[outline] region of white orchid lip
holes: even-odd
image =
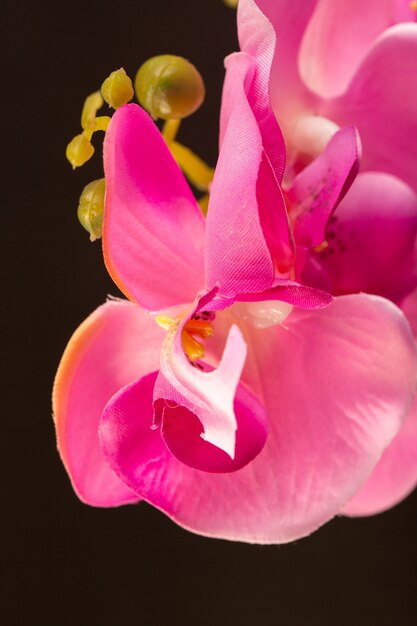
[[[293,310],[293,305],[286,302],[279,301],[248,302],[238,302],[233,305],[232,309],[234,314],[246,322],[251,323],[255,328],[262,329],[269,328],[273,326],[280,325],[286,320]]]

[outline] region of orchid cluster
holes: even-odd
[[[130,80],[120,69],[102,87],[103,98],[117,109],[111,118],[95,116],[103,102],[99,94],[87,101],[82,120],[83,133],[69,145],[69,158],[77,166],[91,156],[91,133],[104,129],[104,179],[83,195],[80,218],[94,239],[102,235],[104,259],[110,275],[127,299],[111,299],[92,313],[71,338],[58,370],[53,397],[58,448],[78,497],[90,505],[108,507],[146,500],[186,528],[202,535],[255,543],[284,543],[309,534],[337,514],[366,515],[387,509],[405,497],[417,483],[417,351],[413,333],[417,333],[417,265],[415,255],[417,228],[417,40],[416,7],[404,0],[302,0],[240,0],[237,15],[240,50],[227,58],[220,121],[219,156],[214,172],[175,139],[180,119],[200,105],[204,89],[193,68],[170,72],[168,56],[150,60],[138,74],[135,86],[142,106],[126,103],[134,96]],[[168,105],[163,96],[167,84],[174,87],[176,106]],[[198,203],[185,176],[205,195]],[[162,134],[155,122],[156,117],[166,120]],[[190,105],[181,108],[191,91]]]

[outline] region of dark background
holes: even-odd
[[[414,626],[417,622],[417,494],[392,511],[373,518],[358,520],[336,519],[311,537],[287,546],[260,547],[206,539],[187,533],[146,504],[111,510],[92,509],[77,501],[56,452],[49,397],[55,369],[66,343],[76,326],[111,293],[118,293],[104,270],[99,243],[91,244],[75,218],[79,192],[88,181],[101,176],[100,152],[83,168],[73,173],[63,154],[67,141],[81,130],[79,120],[83,100],[114,69],[123,66],[132,77],[141,63],[151,55],[168,52],[184,55],[194,62],[206,79],[207,99],[201,110],[184,124],[179,137],[213,164],[216,158],[219,104],[224,56],[236,48],[235,14],[218,0],[127,1],[71,3],[1,2],[1,151],[2,171],[1,200],[2,308],[3,404],[2,418],[6,433],[2,438],[3,477],[1,529],[3,578],[0,623],[5,626],[202,626],[245,625],[273,626]]]

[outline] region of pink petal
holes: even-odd
[[[393,506],[402,500],[413,490],[417,483],[417,398],[415,398],[402,429],[385,451],[370,477],[363,487],[344,508],[343,513],[353,516],[369,515],[381,512]],[[417,292],[413,292],[405,301],[402,308],[410,322],[415,336],[417,332]]]
[[[352,516],[364,516],[379,513],[394,506],[406,497],[417,486],[417,399],[413,405],[403,426],[399,433],[384,452],[370,477],[362,488],[343,509],[344,514]]]
[[[345,94],[324,104],[320,113],[329,117],[341,125],[354,124],[358,127],[363,145],[362,169],[388,172],[399,177],[416,190],[417,150],[415,138],[417,134],[417,76],[415,59],[417,58],[417,24],[402,24],[391,28],[378,38],[356,73]]]
[[[124,478],[144,497],[183,526],[201,534],[257,543],[282,543],[310,533],[340,511],[369,476],[381,453],[398,431],[415,389],[417,364],[415,347],[407,325],[398,309],[388,302],[376,297],[361,295],[340,298],[328,307],[314,312],[298,312],[287,319],[286,326],[263,330],[245,328],[245,336],[250,345],[250,353],[244,377],[252,392],[264,402],[269,415],[269,434],[265,448],[252,462],[234,474],[212,474],[195,470],[181,463],[167,451],[152,449],[149,454],[144,450],[135,470],[132,464],[123,462],[128,455],[120,448],[132,437],[112,438],[116,445],[116,452],[111,454]],[[130,420],[129,429],[138,423]]]
[[[242,2],[238,7],[238,20],[240,49],[254,59],[256,64],[252,84],[247,96],[258,123],[262,137],[263,145],[277,180],[282,181],[285,165],[285,147],[283,137],[271,107],[269,81],[275,49],[276,39],[273,27],[254,2]],[[234,89],[233,80],[232,85],[225,91],[231,93]],[[229,79],[230,73],[226,77],[226,85]],[[221,119],[222,125],[225,125],[224,120]]]
[[[416,338],[417,336],[417,290],[415,290],[403,301],[401,308],[408,320],[411,327],[413,333]]]
[[[277,300],[288,303],[303,309],[316,309],[324,307],[331,303],[333,298],[328,292],[302,285],[294,281],[284,280],[276,280],[272,288],[261,293],[253,294],[237,294],[236,301],[242,302],[259,302],[273,300]]]
[[[99,431],[103,454],[107,462],[122,479],[127,484],[139,494],[142,490],[155,503],[159,503],[161,478],[169,468],[169,460],[171,456],[160,435],[160,431],[153,428],[153,391],[158,372],[154,371],[146,375],[122,389],[111,398],[104,410],[100,422]]]
[[[337,0],[319,0],[306,29],[300,50],[300,73],[307,86],[323,97],[332,97],[343,93],[375,38],[387,28],[396,23],[397,16],[392,0]]]
[[[231,296],[240,292],[260,291],[271,286],[275,275],[275,267],[287,269],[293,260],[293,245],[285,206],[279,186],[263,149],[261,132],[247,97],[248,81],[253,75],[253,61],[243,53],[228,57],[228,72],[233,72],[237,75],[234,107],[229,117],[212,186],[207,222],[206,239],[206,286],[209,290],[217,286],[222,295]]]
[[[295,222],[294,232],[297,243],[302,246],[311,247],[317,246],[322,243],[325,238],[325,227],[330,216],[356,176],[359,166],[360,142],[356,129],[352,127],[347,127],[337,132],[330,140],[324,152],[300,173],[295,179],[287,194],[288,199],[291,207],[290,212],[291,217]]]
[[[192,301],[203,286],[203,258],[204,218],[180,170],[174,161],[158,129],[146,112],[133,103],[120,108],[114,115],[106,135],[104,146],[104,159],[106,182],[106,200],[103,239],[103,247],[106,264],[112,277],[123,292],[148,310],[156,311]]]
[[[417,286],[417,272],[414,249],[417,232],[417,197],[410,187],[391,175],[380,173],[365,173],[360,174],[336,211],[327,229],[326,238],[330,246],[316,256],[326,271],[332,285],[332,294],[352,293],[361,291],[377,294],[399,302]]]
[[[290,0],[240,0],[238,16],[239,23],[244,27],[246,21],[253,20],[254,5],[258,7],[267,19],[258,19],[256,40],[270,37],[270,22],[275,32],[276,40],[276,46],[271,73],[271,99],[273,108],[285,137],[289,136],[289,131],[294,121],[306,110],[313,109],[317,98],[305,86],[300,76],[298,62],[299,50],[305,29],[313,13],[317,0],[305,0],[298,2]],[[241,37],[241,44],[246,45],[245,40]]]
[[[236,302],[262,302],[274,300],[288,303],[303,309],[312,309],[321,308],[330,304],[333,300],[333,296],[329,293],[320,289],[300,284],[290,280],[276,279],[271,288],[257,293],[243,293],[237,294],[232,298],[216,297],[202,306],[199,306],[197,310],[216,311],[222,311],[230,307]]]
[[[235,399],[247,352],[245,342],[237,326],[233,326],[230,330],[223,353],[217,368],[211,371],[202,371],[197,367],[191,365],[185,355],[181,343],[182,324],[175,334],[168,338],[161,359],[161,374],[155,387],[154,396],[157,423],[162,422],[162,433],[169,448],[181,461],[196,468],[211,471],[234,471],[257,455],[265,443],[266,431],[264,411],[256,400],[242,390]],[[195,441],[203,430],[202,436],[207,445],[198,442],[197,450]],[[241,412],[239,424],[235,411],[236,401]],[[237,441],[236,432],[239,428],[241,432],[240,442]],[[173,418],[181,422],[181,427],[172,423]],[[172,410],[174,407],[182,407],[180,411]],[[187,423],[191,432],[186,427]]]
[[[154,428],[152,401],[157,374],[155,372],[126,387],[113,397],[104,410],[100,426],[100,435],[105,457],[110,465],[138,494],[145,493],[152,503],[158,504],[160,496],[164,497],[164,489],[159,493],[158,486],[160,482],[159,473],[163,474],[172,467],[181,467],[184,463],[191,467],[209,472],[233,472],[252,460],[252,456],[247,456],[249,451],[254,450],[253,438],[260,439],[258,453],[265,443],[265,436],[264,412],[258,401],[243,386],[239,386],[235,401],[235,410],[238,424],[235,459],[231,459],[227,454],[201,437],[203,431],[202,426],[197,417],[182,406],[171,406],[162,399],[156,403],[164,403],[161,430]],[[261,421],[257,422],[259,416]]]
[[[417,12],[415,8],[410,0],[392,0],[393,10],[396,23],[397,22],[413,21],[417,21]]]
[[[139,376],[158,367],[159,354],[163,334],[151,318],[133,304],[123,301],[111,301],[100,307],[80,326],[71,339],[62,358],[56,377],[53,396],[53,406],[58,446],[64,464],[70,476],[74,489],[82,501],[95,506],[114,506],[137,501],[138,497],[115,475],[103,458],[98,435],[98,427],[101,414],[107,402],[116,391]]]
[[[207,440],[203,426],[197,415],[180,406],[171,407],[165,400],[158,401],[165,404],[161,428],[161,434],[168,448],[176,458],[192,468],[208,472],[221,473],[235,472],[245,466],[257,456],[265,445],[267,434],[267,428],[265,412],[258,400],[242,385],[238,385],[234,400],[234,410],[237,426],[233,458],[221,449]]]

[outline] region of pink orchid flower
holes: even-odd
[[[377,296],[349,295],[332,300],[325,292],[290,281],[294,260],[294,242],[278,180],[284,163],[279,130],[269,106],[262,73],[248,55],[234,55],[229,62],[222,121],[221,150],[212,187],[207,223],[151,118],[138,107],[129,104],[115,113],[105,139],[106,201],[103,246],[107,269],[130,301],[110,301],[95,311],[75,333],[60,363],[54,390],[54,410],[59,450],[78,496],[85,502],[98,506],[114,506],[144,499],[190,530],[206,535],[259,543],[282,543],[310,533],[340,511],[366,481],[383,451],[400,429],[414,392],[417,368],[416,350],[405,318],[393,304]],[[350,150],[334,180],[343,187],[356,161]]]
[[[417,136],[417,38],[416,11],[407,0],[358,3],[349,1],[309,0],[300,4],[282,0],[241,0],[238,19],[241,48],[262,64],[266,54],[273,57],[276,38],[277,43],[272,66],[271,91],[274,110],[282,127],[288,154],[285,176],[288,204],[292,213],[295,238],[298,250],[298,275],[302,282],[320,287],[336,295],[363,291],[383,296],[402,306],[412,325],[416,339],[417,265],[415,255],[417,224],[417,143],[411,139]],[[349,515],[367,515],[387,509],[403,499],[417,485],[417,400],[415,400],[402,429],[383,455],[370,478],[344,510]],[[354,124],[359,129],[363,150],[360,173],[334,213],[335,203],[329,210],[328,189],[321,182],[332,168],[329,160],[345,130],[337,130],[347,124]]]

